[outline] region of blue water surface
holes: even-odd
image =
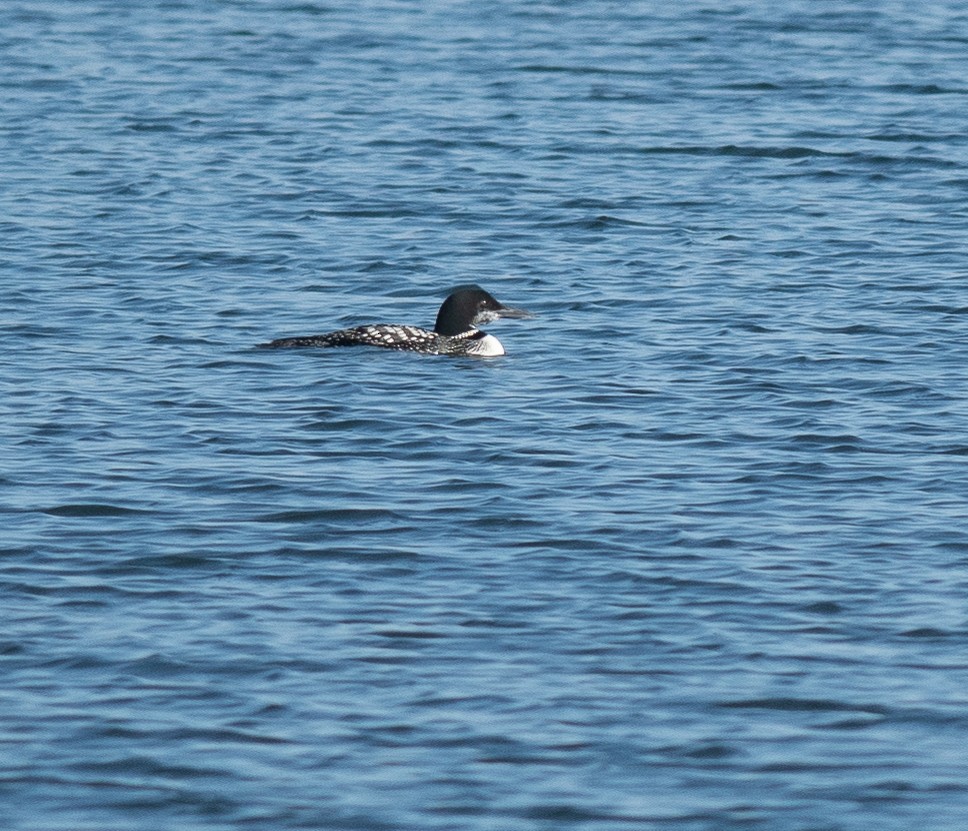
[[[0,335],[0,827],[11,831],[310,830],[343,831],[958,831],[968,826],[968,17],[963,2],[506,2],[367,0],[363,2],[20,0],[0,5]],[[256,350],[258,342],[375,321],[429,325],[451,286],[474,282],[538,317],[488,325],[509,353],[495,360],[435,358],[372,349]]]

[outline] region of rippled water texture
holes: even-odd
[[[0,275],[0,521],[0,827],[14,831],[186,830],[575,831],[958,831],[968,826],[968,337],[968,122],[968,16],[962,3],[425,2],[76,2],[7,2],[0,7]],[[377,350],[255,350],[262,341],[370,322],[430,324],[449,287],[474,282],[537,318],[489,324],[509,353],[497,360],[430,358]]]

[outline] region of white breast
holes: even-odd
[[[468,354],[484,357],[492,357],[501,356],[506,354],[504,347],[497,338],[489,334],[485,334],[484,336],[469,343],[468,346]]]

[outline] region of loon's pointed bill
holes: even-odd
[[[503,346],[497,338],[477,328],[476,325],[500,318],[531,318],[532,314],[522,309],[505,306],[478,285],[458,287],[449,295],[439,309],[433,330],[403,324],[369,324],[318,335],[282,338],[258,346],[268,348],[293,347],[324,347],[364,345],[435,355],[494,357],[506,354]]]

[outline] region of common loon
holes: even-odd
[[[431,355],[494,357],[504,355],[504,347],[497,338],[476,328],[476,324],[487,322],[503,317],[514,318],[532,317],[526,311],[505,306],[480,287],[475,285],[459,287],[448,296],[439,309],[433,331],[410,325],[386,324],[369,324],[318,335],[282,338],[258,346],[266,348],[293,347],[325,347],[367,345]]]

